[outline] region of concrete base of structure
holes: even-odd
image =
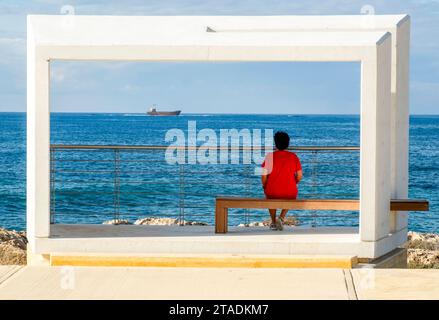
[[[38,266],[50,266],[50,254],[35,254],[28,246],[27,251],[27,265]]]
[[[407,248],[398,248],[385,255],[376,259],[358,259],[359,261],[358,268],[399,268],[397,269],[407,268]]]
[[[135,265],[151,265],[151,257],[160,262],[169,265],[193,264],[192,256],[199,257],[210,257],[214,256],[218,264],[227,264],[224,260],[236,265],[236,256],[246,257],[244,265],[259,265],[253,257],[268,257],[263,265],[294,265],[312,266],[319,257],[321,267],[339,266],[347,268],[345,262],[357,257],[366,259],[361,261],[369,263],[383,252],[387,252],[398,246],[404,235],[402,231],[377,242],[362,242],[357,228],[343,227],[326,227],[317,228],[287,227],[282,232],[270,230],[266,227],[230,227],[228,234],[215,234],[212,226],[152,226],[122,225],[117,226],[107,225],[52,225],[50,238],[36,238],[32,244],[33,252],[28,254],[28,265],[49,265],[53,261],[73,261],[72,255],[85,258],[88,262],[83,265],[99,265],[102,260],[113,261],[109,265],[124,265],[123,260],[136,259]],[[270,256],[281,260],[283,256],[295,260],[295,262],[282,260],[282,263],[270,261]],[[334,264],[328,258],[338,262]],[[126,255],[123,259],[119,255]]]

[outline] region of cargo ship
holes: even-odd
[[[181,110],[171,111],[157,111],[156,107],[154,106],[147,111],[148,116],[149,115],[156,116],[176,116],[180,114],[181,112]]]

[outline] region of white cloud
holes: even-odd
[[[25,43],[25,40],[21,38],[0,38],[0,45],[4,45],[8,46],[13,45],[21,45]]]
[[[122,91],[130,93],[128,92],[136,92],[140,90],[141,90],[141,86],[134,84],[125,84],[121,89]]]
[[[23,70],[25,66],[25,60],[26,40],[19,38],[10,38],[4,37],[6,38],[0,38],[0,64],[7,66],[12,70]]]
[[[51,79],[56,82],[61,82],[65,80],[66,76],[63,70],[59,68],[57,69],[52,69],[51,72]]]

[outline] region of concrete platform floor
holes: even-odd
[[[377,269],[356,269],[352,270],[336,269],[241,269],[167,268],[81,267],[32,267],[0,266],[0,299],[265,299],[439,299],[439,270]]]
[[[173,225],[169,226],[163,225],[126,225],[60,224],[51,225],[51,238],[123,238],[128,237],[139,238],[174,238],[203,237],[221,239],[238,237],[252,237],[263,235],[269,241],[276,239],[288,240],[294,236],[295,240],[307,242],[311,239],[321,238],[331,242],[359,241],[359,233],[358,228],[352,227],[320,227],[316,228],[300,227],[291,227],[285,226],[284,231],[275,231],[271,230],[267,227],[229,227],[229,232],[225,234],[215,234],[214,230],[214,226],[183,226]],[[257,239],[262,239],[258,236]]]
[[[50,238],[36,238],[35,254],[64,253],[143,253],[220,254],[308,254],[311,249],[313,254],[331,255],[333,254],[357,256],[361,245],[357,228],[312,228],[290,227],[286,228],[282,231],[273,231],[266,227],[231,227],[228,234],[215,234],[213,226],[190,226],[118,225],[52,225]]]

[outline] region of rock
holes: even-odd
[[[271,222],[271,219],[266,219],[268,220],[253,222],[248,223],[250,224],[240,224],[237,226],[242,227],[246,227],[244,226],[251,227],[258,227],[269,226]],[[294,217],[286,217],[284,220],[284,225],[287,226],[297,226],[298,224],[298,220]]]
[[[192,225],[203,226],[207,226],[208,224],[204,222],[196,221],[183,221],[183,224],[186,225]]]
[[[28,242],[26,237],[26,233],[22,231],[20,232],[13,230],[12,231],[1,228],[0,229],[0,243],[8,243],[12,245],[17,248],[25,250]]]
[[[28,240],[27,242],[26,233],[22,231],[20,232],[13,230],[12,231],[0,228],[0,265],[11,265],[20,264],[18,265],[26,264],[26,251]]]
[[[9,243],[0,243],[0,265],[25,265],[27,260],[26,258],[27,254],[25,249],[21,249]]]
[[[404,245],[407,249],[408,257],[408,268],[439,268],[439,234],[429,233],[419,233],[410,231],[408,234],[408,242]]]
[[[144,218],[140,218],[133,223],[136,225],[174,225],[178,224],[178,219],[170,218],[159,218],[151,217],[148,217]]]
[[[127,220],[123,219],[114,219],[112,220],[104,221],[103,224],[110,225],[131,225],[132,223]]]
[[[251,222],[248,224],[239,224],[238,227],[261,227],[266,226],[265,222],[263,221],[261,222]]]
[[[284,221],[284,225],[289,226],[295,226],[299,225],[299,221],[295,217],[291,216],[290,217],[286,217]]]
[[[439,269],[439,250],[414,249],[408,249],[408,268],[430,268]]]
[[[408,248],[421,249],[435,250],[439,250],[439,234],[429,233],[419,233],[411,231],[409,232],[408,233],[408,241],[407,246]]]
[[[174,218],[161,218],[151,217],[147,217],[145,218],[141,218],[134,222],[135,225],[179,225],[181,220]],[[188,225],[207,226],[208,224],[204,222],[194,221],[187,221],[183,220],[180,224],[186,225]]]

